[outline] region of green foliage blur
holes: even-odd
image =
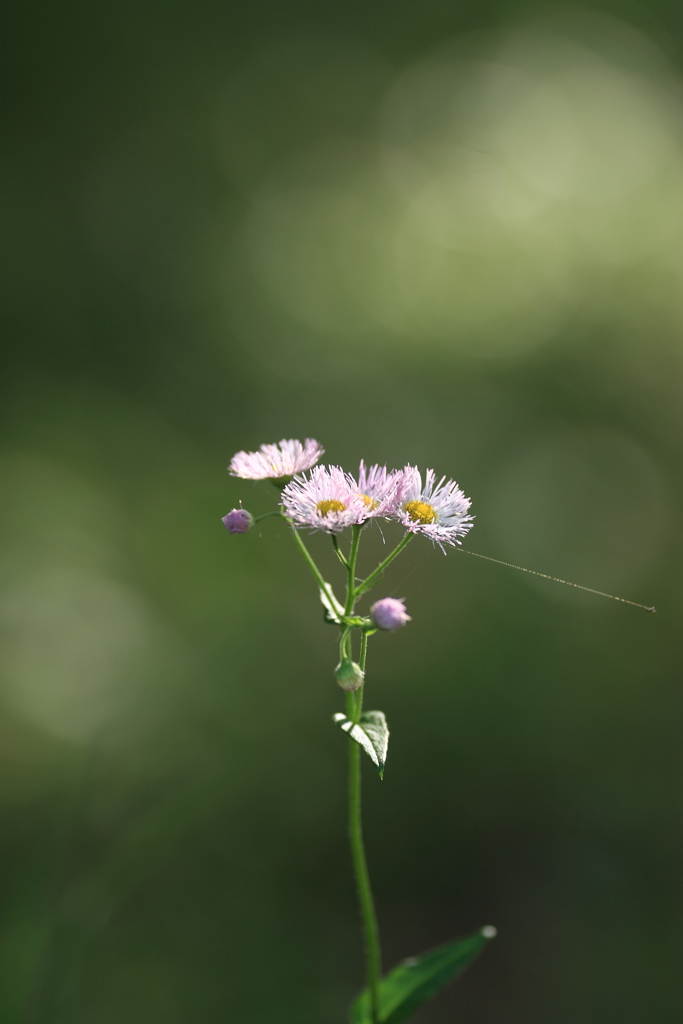
[[[392,734],[384,782],[365,764],[366,837],[387,965],[490,923],[500,934],[466,976],[415,1015],[417,1024],[679,1024],[683,1002],[680,609],[683,352],[683,39],[678,7],[665,0],[572,8],[485,3],[218,4],[212,0],[102,4],[67,3],[9,6],[2,67],[9,85],[0,184],[4,249],[0,557],[0,1019],[6,1024],[337,1024],[363,983],[359,928],[345,833],[346,740],[331,720],[344,701],[334,682],[335,636],[284,524],[268,518],[247,536],[228,536],[219,519],[240,501],[257,516],[275,506],[276,490],[227,476],[231,454],[285,437],[319,438],[332,464],[411,463],[457,478],[478,517],[465,548],[658,607],[656,616],[415,540],[372,595],[405,597],[412,623],[369,644],[368,705],[385,711]],[[397,532],[367,530],[360,565],[369,569]],[[330,580],[342,580],[326,536],[310,542]]]

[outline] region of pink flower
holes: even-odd
[[[365,521],[371,513],[363,496],[359,493],[356,481],[339,467],[316,466],[307,477],[297,475],[282,491],[282,505],[286,515],[296,527],[305,527],[330,533],[337,533],[349,526],[357,525]]]
[[[323,448],[315,439],[307,439],[303,445],[297,440],[282,440],[277,444],[262,444],[258,452],[240,451],[233,456],[228,471],[235,476],[252,480],[289,478],[314,466],[324,452]]]
[[[389,472],[385,466],[374,465],[366,469],[365,462],[361,461],[359,469],[358,490],[368,510],[368,517],[389,517],[397,510],[399,495],[399,486],[403,478],[402,472],[393,470]]]
[[[419,470],[407,465],[402,472],[402,479],[399,485],[397,509],[394,516],[409,532],[422,533],[442,548],[445,543],[454,546],[460,543],[458,538],[465,535],[471,529],[473,517],[468,514],[471,502],[454,481],[442,477],[438,484],[433,470],[427,469],[424,486]]]

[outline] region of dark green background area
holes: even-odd
[[[8,1024],[340,1024],[363,979],[358,924],[345,832],[345,740],[331,722],[343,699],[332,676],[336,639],[284,524],[270,518],[245,537],[229,537],[219,519],[241,500],[257,515],[275,506],[271,485],[233,480],[225,471],[232,453],[286,437],[317,437],[331,462],[355,470],[359,461],[428,466],[457,479],[474,503],[470,549],[656,606],[656,615],[570,590],[415,539],[375,593],[404,597],[413,620],[404,630],[370,641],[367,702],[386,713],[392,735],[384,783],[365,765],[367,842],[387,965],[489,923],[500,935],[466,976],[414,1016],[422,1024],[679,1024],[683,1002],[680,607],[682,350],[680,324],[659,302],[657,260],[615,270],[584,308],[582,284],[562,321],[544,343],[481,356],[476,337],[454,346],[368,335],[349,342],[297,322],[260,288],[242,239],[253,196],[279,165],[329,138],[372,139],[378,98],[401,71],[459,34],[462,50],[539,14],[522,4],[381,3],[236,5],[143,3],[10,5],[2,44],[6,102],[2,171],[2,499],[0,511],[0,1016]],[[318,93],[294,58],[277,70],[267,54],[298,49],[327,61],[337,43],[374,54],[377,78]],[[680,6],[614,3],[594,10],[643,34],[681,71]],[[363,540],[361,567],[371,568],[385,550],[374,526]],[[342,590],[328,538],[315,536],[310,547]],[[233,84],[257,66],[246,96]]]

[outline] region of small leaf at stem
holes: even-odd
[[[361,714],[359,722],[355,725],[344,713],[337,713],[332,717],[339,727],[358,743],[370,758],[375,766],[381,779],[383,778],[388,746],[389,732],[384,713],[380,711],[366,711]]]
[[[408,1019],[421,1004],[434,995],[461,972],[478,954],[496,933],[494,928],[487,926],[467,938],[454,941],[419,956],[404,961],[380,981],[379,1018],[380,1024],[400,1024]],[[350,1008],[350,1024],[371,1024],[369,993],[366,988]]]
[[[326,584],[327,592],[321,587],[319,590],[320,599],[325,609],[325,621],[332,624],[341,624],[341,618],[344,613],[344,609],[335,596],[330,584]]]

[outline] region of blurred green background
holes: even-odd
[[[9,98],[0,181],[4,246],[0,568],[1,710],[0,1018],[7,1024],[341,1024],[363,974],[345,831],[345,742],[330,721],[343,702],[333,680],[335,633],[323,624],[314,586],[283,525],[269,519],[247,537],[229,537],[219,519],[240,500],[257,515],[274,505],[273,490],[227,476],[231,454],[285,437],[318,437],[331,463],[412,462],[455,477],[474,502],[470,549],[659,607],[655,616],[414,540],[377,592],[406,598],[413,622],[396,636],[377,636],[370,645],[368,701],[386,712],[393,735],[384,784],[366,773],[367,840],[387,964],[492,922],[500,935],[467,975],[414,1017],[421,1024],[679,1024],[683,1000],[680,605],[683,313],[683,36],[679,6],[664,0],[573,8],[486,3],[219,4],[211,2],[28,5],[12,2],[2,48]],[[330,577],[338,576],[327,537],[310,541]],[[360,560],[368,568],[384,549],[373,527]]]

